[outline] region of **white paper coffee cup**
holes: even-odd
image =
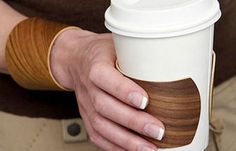
[[[111,5],[107,10],[105,16],[105,24],[108,29],[112,31],[119,67],[126,76],[141,80],[159,82],[166,82],[179,80],[187,78],[192,78],[199,90],[201,98],[201,111],[200,120],[196,134],[191,144],[182,147],[169,149],[162,149],[168,151],[201,151],[205,149],[208,144],[209,124],[209,99],[210,79],[212,64],[212,57],[214,30],[214,23],[220,18],[221,14],[219,4],[217,0],[111,0]]]

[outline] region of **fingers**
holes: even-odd
[[[101,63],[97,63],[92,66],[91,71],[89,77],[92,82],[100,88],[112,95],[118,99],[129,105],[139,109],[145,109],[148,104],[148,96],[146,92],[138,85],[131,80],[125,77],[112,66],[109,64]]]
[[[112,143],[103,137],[99,134],[93,129],[89,120],[86,114],[85,113],[83,108],[80,108],[80,113],[83,118],[84,123],[87,131],[90,137],[90,140],[97,146],[105,151],[123,151],[125,150],[120,147]]]
[[[126,129],[104,118],[98,114],[93,114],[92,116],[91,114],[92,125],[95,130],[101,135],[105,138],[118,145],[119,146],[120,146],[126,150],[131,151],[153,151],[157,149],[154,145],[148,142],[142,138],[132,133]]]
[[[81,115],[83,118],[86,127],[90,137],[93,142],[105,150],[114,151],[122,149],[130,151],[153,151],[157,148],[154,145],[148,142],[144,139],[130,131],[129,131],[118,124],[111,121],[98,114],[93,106],[88,93],[87,93],[86,97],[80,99],[79,104]],[[76,93],[76,94],[78,98],[78,93]],[[118,101],[121,105],[122,103]],[[82,96],[84,95],[79,95]]]
[[[164,126],[161,121],[146,113],[135,109],[130,107],[111,96],[102,91],[102,90],[97,89],[89,92],[94,96],[92,99],[95,110],[100,114],[108,119],[112,120],[112,121],[130,129],[131,129],[141,134],[155,139],[160,140],[163,138],[165,129]]]

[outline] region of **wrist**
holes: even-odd
[[[51,52],[51,56],[50,61],[52,73],[56,80],[64,87],[69,89],[74,90],[74,82],[71,74],[69,70],[69,66],[73,63],[71,63],[76,50],[76,55],[80,55],[81,54],[77,52],[79,52],[83,53],[81,48],[87,43],[87,41],[83,39],[88,36],[96,34],[94,33],[80,29],[71,29],[65,31],[61,34],[58,37],[55,41]],[[79,56],[76,58],[80,58]]]

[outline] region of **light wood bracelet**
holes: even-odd
[[[59,35],[66,30],[73,29],[79,29],[78,27],[70,26],[38,18],[31,18],[24,20],[17,25],[15,27],[10,34],[7,42],[5,55],[6,57],[6,61],[9,73],[12,77],[21,87],[32,90],[60,90],[69,91],[68,89],[59,84],[52,74],[50,64],[50,60],[51,50],[53,46],[54,42]]]

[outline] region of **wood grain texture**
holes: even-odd
[[[7,42],[6,51],[6,60],[9,72],[15,81],[21,86],[27,89],[36,90],[68,90],[60,85],[54,78],[51,72],[50,65],[50,55],[51,49],[55,40],[59,34],[67,28],[68,28],[68,25],[58,23],[37,18],[30,18],[21,22],[14,28],[9,37]]]
[[[152,139],[146,137],[146,139],[152,142],[161,148],[171,148],[178,147],[190,144],[193,140],[198,126],[201,106],[200,95],[197,87],[191,78],[179,81],[162,83],[154,82],[149,82],[133,80],[146,90],[149,96],[150,103],[149,104],[145,111],[149,113],[157,118],[163,122],[165,126],[165,135],[162,141],[159,141]]]

